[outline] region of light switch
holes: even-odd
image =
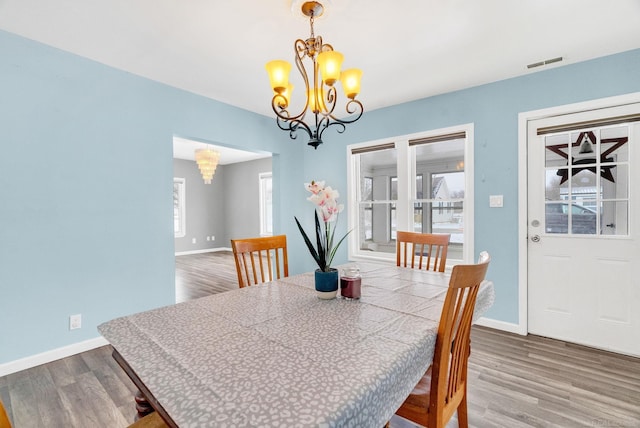
[[[490,195],[490,207],[503,207],[503,195]]]

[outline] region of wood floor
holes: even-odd
[[[628,357],[535,336],[524,337],[475,326],[472,333],[472,352],[469,364],[469,419],[471,427],[501,427],[508,428],[531,427],[640,427],[640,359]],[[100,348],[0,378],[0,398],[4,402],[15,428],[50,427],[125,427],[133,420],[135,413],[133,402],[134,386],[111,357],[111,348],[106,346]],[[181,284],[176,295],[186,299],[237,287],[232,256],[228,253],[210,253],[206,255],[178,256],[176,263],[176,282]],[[394,416],[391,422],[392,428],[409,428],[415,425]],[[447,427],[458,427],[453,419]]]
[[[228,251],[220,251],[199,254],[178,256],[176,258],[176,302],[181,302],[206,296],[238,288],[238,282],[235,264],[232,252]]]

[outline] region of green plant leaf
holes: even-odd
[[[353,230],[349,230],[340,240],[337,244],[331,251],[331,253],[329,257],[328,266],[330,266],[337,251],[337,250],[341,244],[349,234]]]
[[[312,256],[320,268],[322,269],[322,266],[317,252],[309,238],[296,217],[294,215],[294,218],[299,229],[308,248]]]
[[[326,271],[327,265],[327,260],[326,262],[327,254],[326,237],[323,237],[322,229],[320,223],[317,210],[314,210],[315,223],[316,231],[317,251],[318,257],[318,264],[321,271]]]

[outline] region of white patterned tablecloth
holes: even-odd
[[[179,427],[382,427],[408,395],[432,361],[439,317],[450,275],[371,263],[358,263],[362,273],[362,298],[358,300],[321,300],[316,297],[311,273],[294,276],[270,283],[244,288],[116,319],[100,325],[98,329],[126,361]],[[491,281],[484,281],[478,295],[475,318],[480,317],[494,302],[494,289]]]

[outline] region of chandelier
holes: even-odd
[[[358,69],[341,70],[343,55],[332,48],[331,44],[323,44],[322,37],[314,35],[314,18],[321,16],[324,11],[323,5],[315,1],[306,1],[301,6],[302,13],[310,19],[310,37],[305,40],[299,39],[294,42],[295,63],[302,77],[305,87],[305,104],[299,114],[293,114],[288,110],[293,87],[289,82],[289,75],[291,64],[283,60],[270,61],[266,65],[274,95],[272,99],[272,108],[276,115],[276,121],[280,129],[288,131],[291,139],[296,139],[298,130],[303,130],[309,137],[308,144],[316,149],[322,142],[322,135],[327,128],[335,126],[339,133],[345,132],[346,124],[356,122],[363,114],[363,104],[355,98],[360,90],[360,80],[363,72]],[[335,115],[337,92],[335,83],[340,80],[344,94],[348,100],[344,108],[349,117],[340,119]],[[309,74],[302,60],[311,60]],[[312,115],[310,123],[305,122],[305,117],[309,111]]]
[[[208,148],[198,149],[195,152],[195,159],[204,180],[204,184],[211,184],[212,178],[215,172],[220,157],[220,153],[212,149]]]

